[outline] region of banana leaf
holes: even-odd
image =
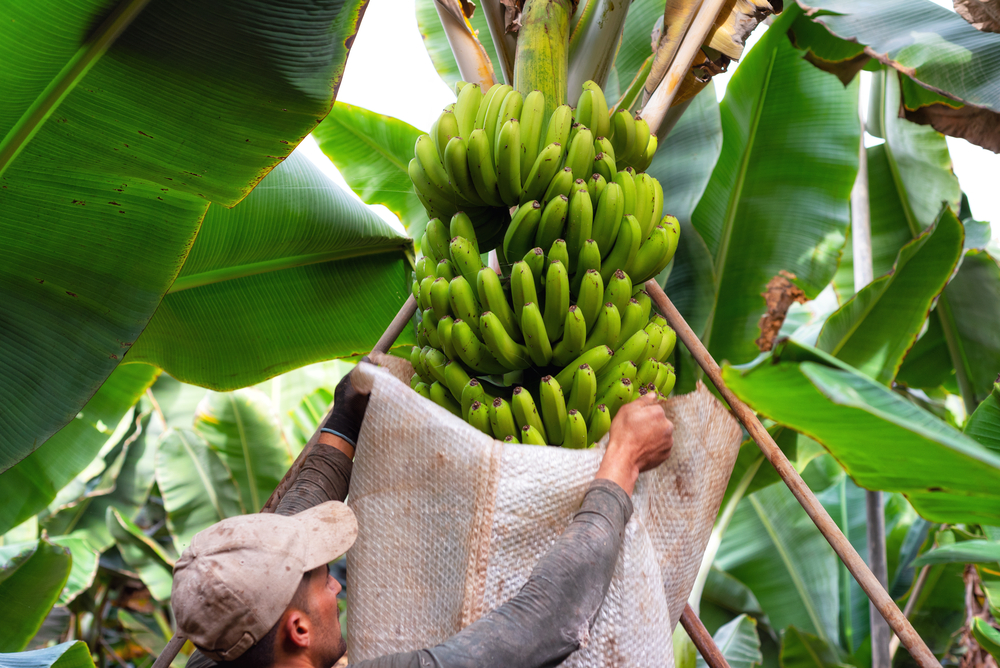
[[[86,539],[70,536],[54,536],[50,538],[53,543],[69,550],[72,559],[70,573],[57,601],[57,605],[66,606],[91,587],[97,575],[100,555],[90,544]]]
[[[408,162],[414,157],[414,146],[417,139],[424,132],[396,118],[376,113],[360,107],[338,102],[324,120],[313,132],[321,150],[331,159],[355,193],[367,204],[382,204],[399,217],[411,237],[419,240],[427,221],[427,214],[415,193],[407,171]]]
[[[682,312],[716,359],[744,363],[757,356],[758,320],[767,308],[761,294],[769,280],[782,270],[790,272],[807,297],[815,297],[833,278],[849,219],[849,194],[855,178],[859,137],[856,87],[845,88],[834,76],[813,68],[791,44],[785,31],[801,10],[791,6],[781,15],[745,57],[745,61],[731,79],[721,106],[723,145],[718,162],[692,218],[693,227],[700,234],[712,263],[712,271],[699,270],[680,303],[700,303],[700,307]]]
[[[749,587],[775,627],[780,628],[794,623],[835,645],[839,642],[838,615],[838,582],[835,553],[784,484],[774,485],[746,497],[741,503],[723,538],[715,565]]]
[[[176,557],[170,555],[153,539],[145,535],[141,529],[132,522],[124,517],[113,508],[108,508],[106,517],[110,534],[115,540],[119,551],[126,564],[139,575],[142,581],[156,600],[162,602],[169,600],[172,586],[172,570]]]
[[[26,652],[10,653],[0,653],[0,664],[7,668],[94,668],[94,664],[89,650],[85,642],[77,640],[67,642],[51,647]]]
[[[757,631],[757,624],[755,618],[742,614],[737,617],[717,630],[712,638],[731,668],[752,668],[763,663],[763,657],[760,650],[760,641]],[[699,653],[697,660],[697,668],[705,668],[708,664]]]
[[[842,654],[835,645],[815,635],[808,633],[792,625],[782,631],[781,640],[780,665],[784,668],[843,668],[852,665],[844,661]]]
[[[964,428],[964,432],[985,447],[1000,455],[1000,383],[996,383],[992,393],[983,401],[969,418]]]
[[[58,492],[86,468],[113,434],[115,427],[156,378],[157,370],[147,365],[125,365],[116,369],[72,421],[26,458],[4,472],[0,478],[0,483],[4,490],[4,501],[0,505],[0,534],[4,533],[42,510],[55,499]]]
[[[283,438],[278,416],[268,397],[258,390],[248,388],[228,393],[209,393],[199,406],[198,412],[194,417],[194,428],[223,459],[235,479],[243,507],[251,512],[259,511],[291,465],[293,456]]]
[[[918,557],[914,562],[915,568],[930,564],[959,563],[996,564],[1000,561],[1000,543],[986,540],[969,540],[940,546],[926,552]]]
[[[981,618],[976,617],[972,621],[971,630],[974,637],[979,646],[991,655],[995,661],[1000,661],[1000,630],[990,624]]]
[[[362,0],[289,2],[233,1],[207,3],[190,0],[117,3],[109,0],[89,0],[69,6],[58,2],[17,3],[0,26],[0,90],[0,238],[6,240],[0,270],[0,299],[6,312],[0,338],[0,402],[14,419],[0,421],[0,471],[25,457],[78,415],[137,339],[181,268],[210,201],[224,208],[240,201],[327,113],[364,6]],[[121,4],[132,23],[104,20]],[[114,28],[125,29],[115,41]]]
[[[889,384],[894,379],[907,352],[914,344],[934,301],[947,284],[962,254],[965,230],[950,209],[944,209],[934,226],[901,248],[891,271],[870,283],[828,318],[819,336],[816,346],[840,359],[879,382]]]
[[[128,353],[127,361],[155,364],[183,382],[225,391],[254,384],[289,370],[320,360],[363,355],[374,345],[409,294],[407,253],[412,250],[412,242],[329,180],[306,157],[293,153],[235,208],[210,207],[198,237],[179,276],[142,335]],[[415,335],[404,333],[395,345],[412,345]]]
[[[293,454],[297,455],[314,432],[333,399],[333,393],[338,382],[352,369],[353,365],[344,361],[336,360],[303,367],[274,378],[256,387],[269,397],[281,420],[282,432],[292,449]]]
[[[996,523],[1000,513],[1000,457],[905,398],[823,352],[790,341],[775,350],[771,358],[751,368],[738,369],[727,365],[722,375],[729,388],[762,415],[810,436],[827,448],[861,487],[903,493],[921,516],[936,522]]]
[[[0,547],[0,600],[3,604],[0,608],[0,650],[7,652],[17,652],[23,650],[40,627],[52,606],[57,601],[70,573],[72,560],[69,550],[43,538],[34,543]]]

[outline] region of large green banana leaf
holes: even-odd
[[[891,271],[870,283],[828,318],[815,345],[882,383],[889,384],[894,379],[906,353],[916,340],[934,300],[946,286],[962,254],[965,230],[950,209],[944,209],[933,227],[901,248]]]
[[[103,22],[116,6],[141,10],[141,3],[91,0],[75,3],[26,2],[11,6],[0,26],[0,173],[0,237],[5,240],[0,272],[0,301],[5,305],[0,337],[0,402],[6,409],[0,424],[0,469],[19,461],[73,419],[137,339],[183,264],[209,202],[233,206],[327,114],[365,3],[361,0],[264,2],[257,0],[213,2],[152,0],[103,54],[113,23]]]
[[[941,546],[928,551],[915,560],[914,566],[918,567],[929,564],[958,563],[968,563],[991,564],[995,566],[1000,560],[1000,543],[987,540],[969,540]]]
[[[855,177],[859,136],[856,87],[845,88],[833,75],[814,69],[790,43],[785,31],[801,10],[790,6],[746,56],[730,82],[721,107],[723,148],[710,180],[691,220],[712,259],[712,271],[698,270],[689,303],[699,302],[699,309],[684,313],[716,359],[742,363],[754,358],[758,351],[753,341],[759,336],[758,320],[766,309],[762,295],[769,280],[783,270],[795,274],[797,283],[810,298],[818,294],[834,275],[849,220],[849,195]]]
[[[760,650],[760,639],[757,632],[757,624],[755,618],[742,614],[720,628],[712,635],[716,645],[722,653],[731,668],[752,668],[763,663],[763,657]],[[699,653],[697,660],[697,668],[706,668],[708,664]]]
[[[248,388],[228,393],[209,393],[200,405],[194,420],[194,428],[224,460],[235,479],[243,507],[250,513],[261,509],[292,463],[291,453],[283,438],[279,419],[268,397],[258,390]]]
[[[823,638],[803,631],[795,625],[791,625],[782,631],[781,640],[780,664],[782,668],[844,668],[853,665],[844,661],[842,654],[836,646]]]
[[[96,577],[99,565],[99,553],[94,550],[86,539],[70,536],[58,536],[50,538],[53,543],[69,550],[72,559],[70,573],[66,583],[57,601],[57,605],[64,606],[73,601],[81,594],[91,587]]]
[[[94,663],[89,650],[85,642],[78,640],[67,642],[47,648],[25,652],[0,654],[0,664],[8,668],[94,668]]]
[[[56,498],[56,494],[86,468],[109,439],[123,417],[156,378],[157,370],[147,365],[124,365],[114,370],[109,378],[72,421],[27,457],[0,475],[0,486],[4,490],[3,501],[0,505],[0,534],[4,533],[42,510]]]
[[[715,565],[748,585],[775,627],[780,628],[793,623],[834,644],[839,643],[838,614],[838,580],[835,554],[786,486],[774,485],[748,496],[742,501],[723,538]]]
[[[170,599],[172,584],[172,570],[176,556],[171,556],[154,540],[143,533],[141,529],[131,521],[125,518],[114,508],[108,508],[106,517],[109,530],[126,564],[135,571],[157,601],[166,601]]]
[[[993,392],[984,400],[970,417],[964,428],[964,432],[985,447],[1000,455],[1000,383],[996,383]]]
[[[412,238],[419,239],[427,221],[427,214],[415,193],[407,171],[408,162],[414,157],[414,146],[418,137],[425,132],[398,119],[370,111],[361,107],[337,102],[327,117],[313,132],[321,150],[331,159],[355,193],[367,204],[382,204],[400,218]]]
[[[940,522],[996,523],[1000,515],[1000,457],[891,390],[820,351],[790,341],[768,360],[747,370],[726,366],[723,372],[724,382],[742,399],[762,415],[812,437],[826,447],[861,487],[903,493],[922,516]]]
[[[365,355],[374,345],[409,294],[407,253],[412,247],[410,240],[330,181],[306,157],[293,153],[235,208],[211,206],[184,267],[143,334],[128,353],[127,362],[144,362],[159,366],[181,381],[220,390],[230,390],[254,384],[296,367],[326,359]],[[413,343],[409,330],[396,343],[400,346]]]
[[[70,574],[71,558],[70,551],[43,538],[35,543],[27,545],[22,544],[0,548],[0,600],[3,604],[0,608],[0,650],[7,652],[22,651],[38,630],[52,606],[58,598]]]

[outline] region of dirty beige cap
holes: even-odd
[[[357,537],[357,525],[353,512],[342,502],[329,501],[291,516],[253,514],[226,519],[198,533],[175,565],[171,602],[177,621],[178,634],[192,641],[206,656],[217,661],[233,660],[261,639],[278,621],[293,598],[304,573],[335,560],[349,549]]]

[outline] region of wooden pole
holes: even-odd
[[[741,422],[793,494],[841,559],[856,580],[921,668],[940,668],[940,664],[834,521],[756,417],[755,413],[730,390],[722,380],[721,369],[657,283],[652,279],[645,284],[647,293],[730,407],[732,412]]]
[[[690,605],[687,603],[679,621],[710,668],[730,668],[729,664],[709,633]]]

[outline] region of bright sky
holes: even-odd
[[[375,0],[368,5],[359,34],[354,43],[337,100],[396,117],[424,130],[428,129],[443,107],[454,100],[454,95],[437,74],[423,45],[416,21],[414,0]],[[1000,196],[997,192],[997,178],[1000,173],[1000,156],[962,140],[949,137],[948,142],[956,173],[963,189],[968,194],[974,218],[993,222],[994,240],[1000,238]],[[310,137],[300,149],[337,182],[346,188],[346,184],[336,169],[319,150]],[[720,100],[736,67],[731,67],[729,72],[716,77],[715,84]],[[758,40],[766,27],[762,26],[749,38],[748,49]],[[383,207],[375,207],[383,217],[398,225],[398,221]],[[951,9],[951,0],[933,0],[938,4]],[[386,76],[395,70],[396,76]],[[862,109],[868,103],[862,99]]]

